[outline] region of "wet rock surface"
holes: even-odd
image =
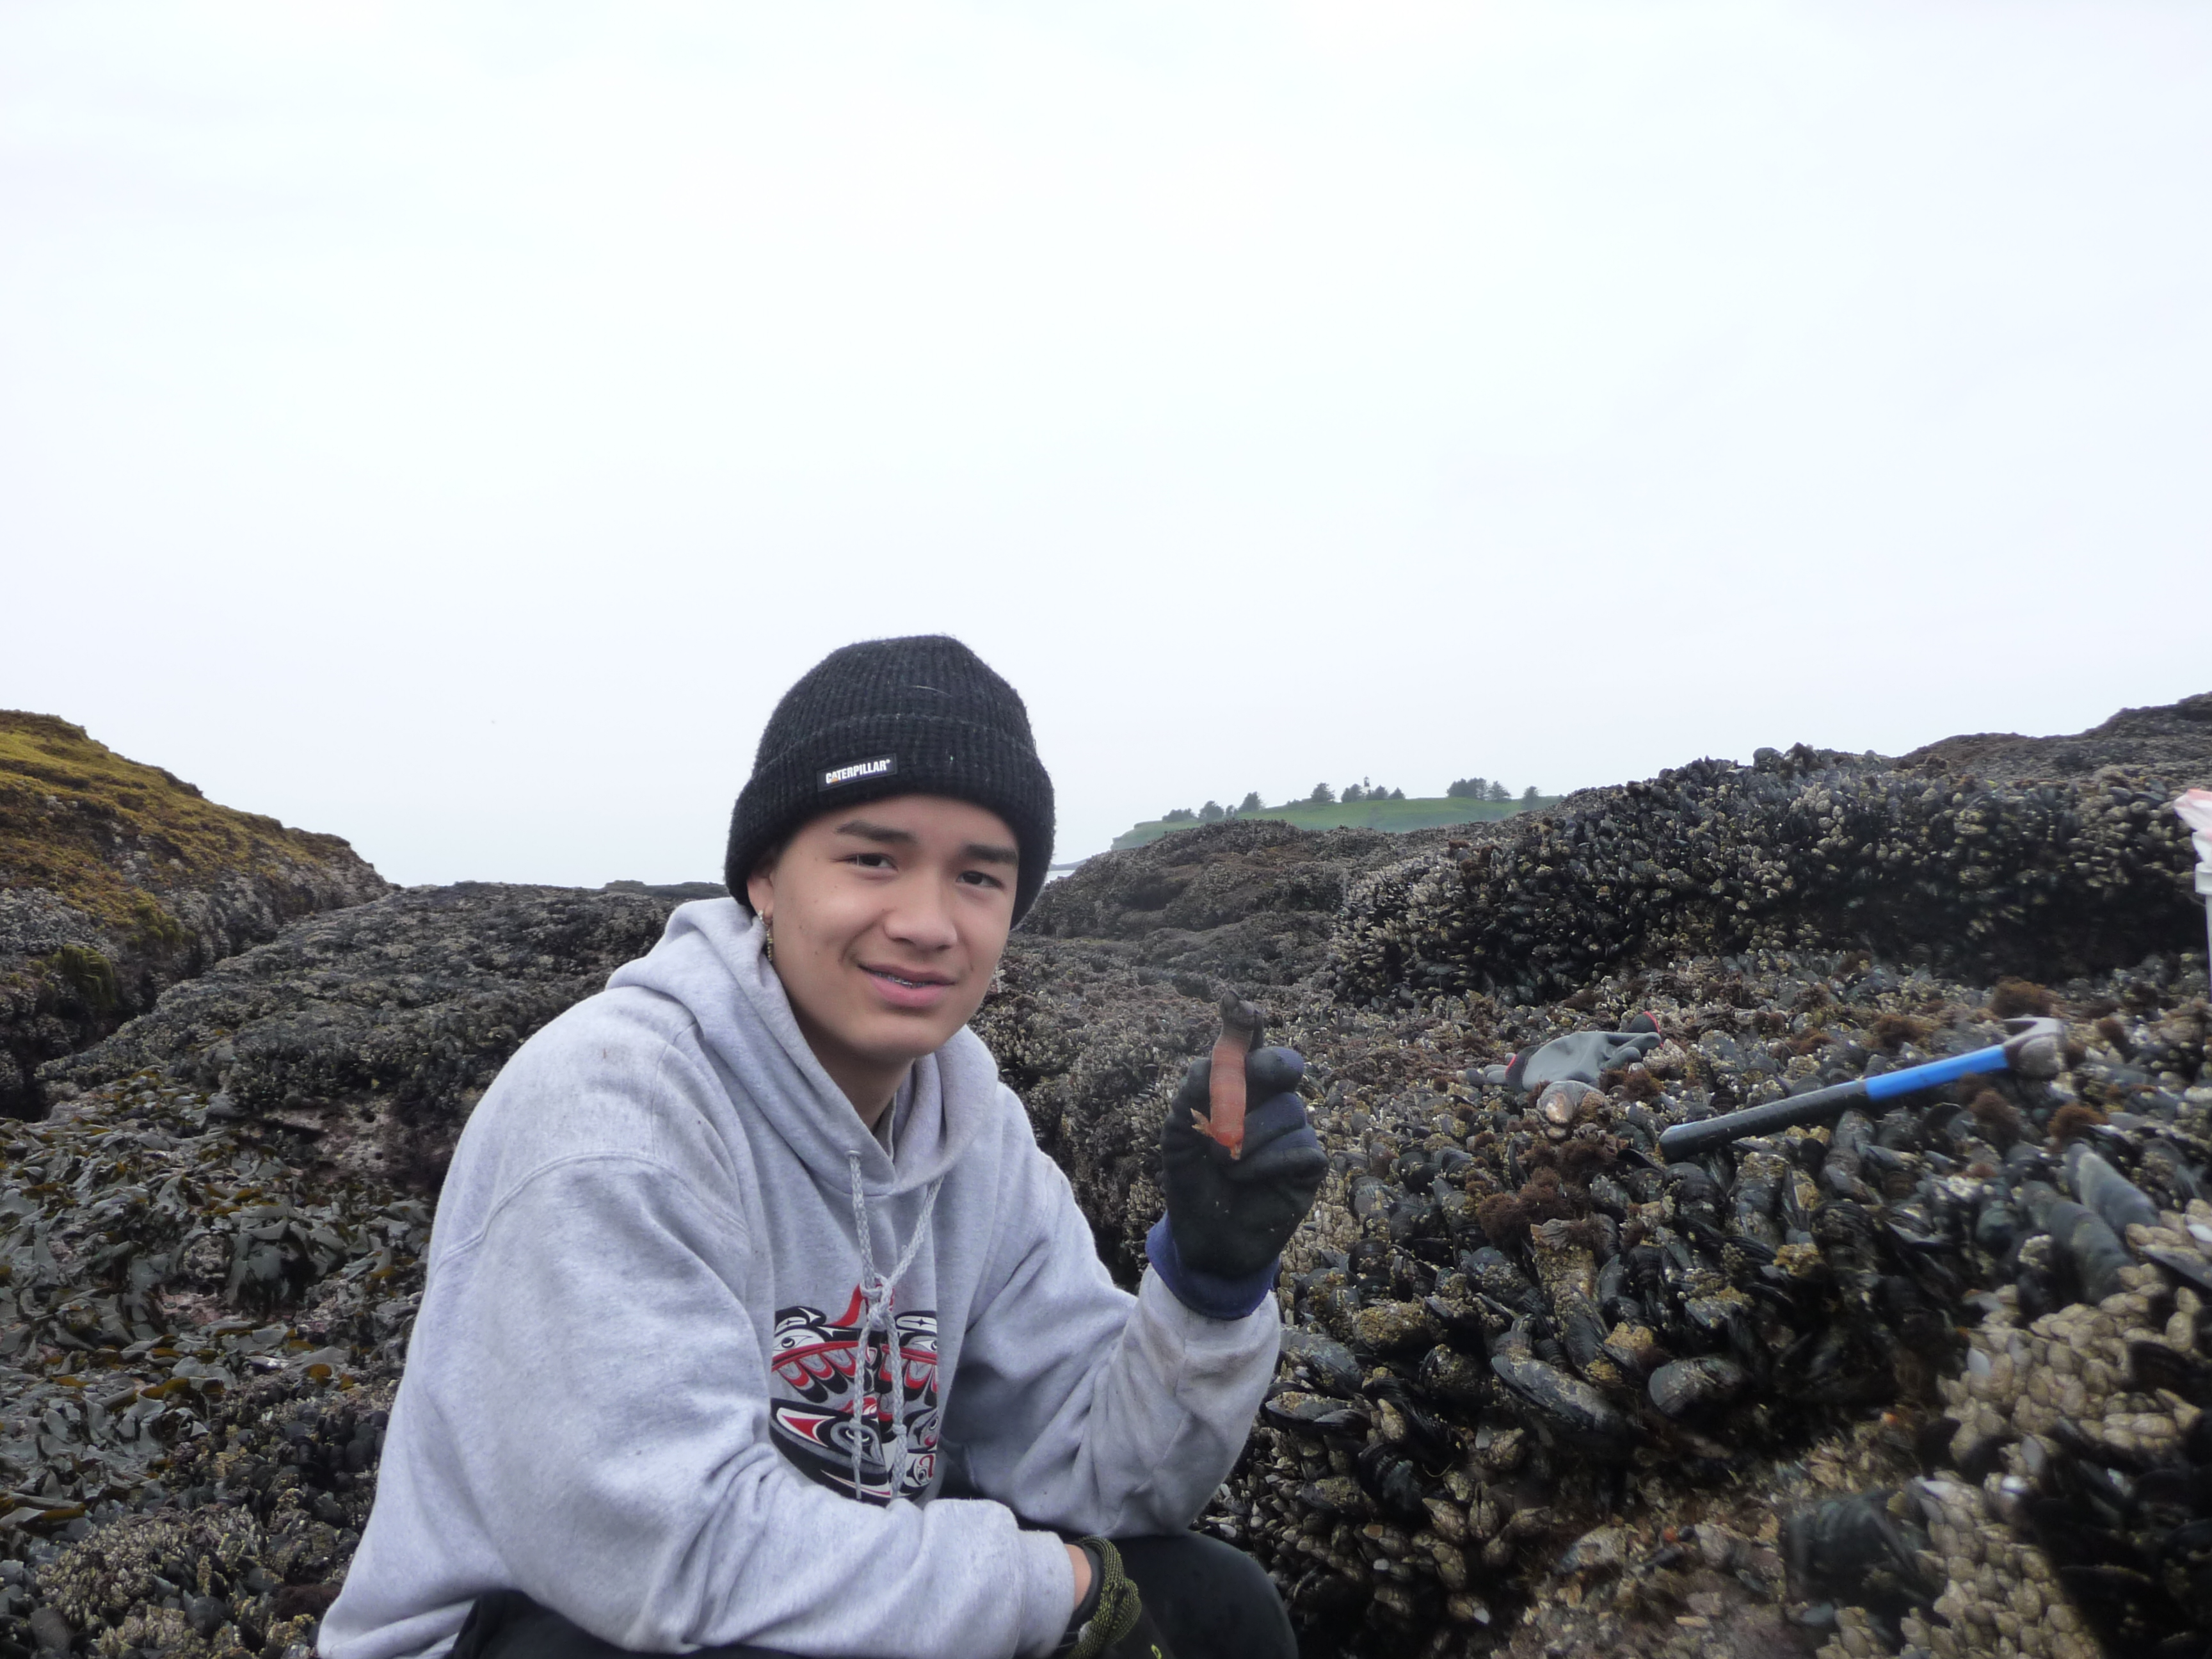
[[[92,1042],[153,1006],[161,990],[273,935],[288,922],[311,913],[365,902],[391,890],[340,838],[288,829],[272,819],[220,806],[168,772],[118,757],[74,725],[47,716],[0,710],[0,1117],[38,1118],[46,1104],[34,1079],[40,1065]]]
[[[641,888],[586,890],[463,884],[413,890],[312,920],[167,993],[155,1010],[88,1051],[46,1066],[40,1079],[58,1098],[150,1068],[210,1092],[216,1113],[277,1124],[313,1141],[319,1157],[384,1176],[424,1194],[434,1194],[466,1114],[516,1047],[553,1017],[601,987],[614,969],[652,948],[677,898]]]
[[[1202,1523],[1269,1566],[1313,1655],[2182,1655],[2212,1647],[2212,1094],[2200,915],[2172,891],[2170,848],[2141,802],[2153,784],[2101,775],[2056,796],[1802,753],[1567,801],[1548,818],[1397,839],[1231,824],[1094,862],[1048,890],[976,1022],[1124,1275],[1157,1209],[1157,1124],[1182,1068],[1212,1041],[1223,988],[1252,994],[1310,1062],[1305,1085],[1332,1174],[1284,1264],[1285,1352],[1250,1446]],[[440,1144],[513,1045],[656,936],[674,894],[489,887],[411,893],[300,924],[54,1073],[57,1115],[1,1142],[0,1659],[40,1651],[304,1658],[373,1496],[378,1437],[416,1301]],[[1988,887],[2015,894],[2039,871],[2063,945],[2024,947],[2003,907],[1943,908],[1948,846],[1915,875],[1936,917],[1995,918],[1966,951],[1896,907],[1887,934],[1816,881],[1701,910],[1680,895],[1583,948],[1635,870],[1635,839],[1695,832],[1721,868],[1797,858],[1814,789],[1871,790],[1914,834],[1973,806],[1993,855]],[[2022,1012],[2064,1021],[2064,1066],[2051,1079],[1985,1079],[1671,1165],[1656,1155],[1667,1125],[1987,1044]],[[1513,1051],[1650,1012],[1662,1039],[1627,1066],[1532,1097],[1482,1080]],[[1543,902],[1496,944],[1484,886],[1411,905],[1410,888],[1486,850],[1486,874]],[[1942,815],[1913,817],[1905,781],[1944,786]],[[2112,915],[2100,930],[2063,889],[2084,878]],[[1523,974],[1488,969],[1509,946],[1542,958]],[[2159,932],[2161,901],[2191,930],[2179,945]]]

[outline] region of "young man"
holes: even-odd
[[[1235,1160],[1193,1126],[1206,1098],[1206,1064],[1193,1067],[1161,1133],[1169,1214],[1148,1240],[1152,1266],[1134,1297],[1110,1283],[1068,1187],[967,1024],[1050,862],[1053,797],[1018,695],[961,644],[941,637],[848,646],[804,676],[774,711],[733,816],[726,872],[733,898],[682,906],[657,947],[525,1044],[466,1125],[441,1200],[424,1298],[388,1433],[373,1516],[320,1643],[328,1659],[592,1659],[620,1651],[783,1653],[834,1659],[1001,1659],[1021,1654],[1289,1657],[1289,1625],[1264,1573],[1229,1547],[1185,1530],[1235,1461],[1273,1370],[1279,1336],[1273,1263],[1317,1190],[1325,1164],[1294,1091],[1302,1061],[1283,1048],[1252,1056],[1245,1149]]]

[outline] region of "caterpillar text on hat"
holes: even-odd
[[[822,787],[826,788],[865,779],[890,775],[896,771],[896,756],[884,756],[866,761],[853,763],[824,772],[822,776]]]

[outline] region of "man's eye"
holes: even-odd
[[[880,852],[870,851],[858,853],[852,855],[849,860],[863,867],[887,869],[892,867],[892,861],[889,854]]]
[[[975,869],[963,872],[959,879],[972,884],[996,888],[1005,885],[994,874],[984,870]]]

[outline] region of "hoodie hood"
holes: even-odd
[[[763,953],[765,929],[732,898],[687,902],[672,912],[662,939],[647,955],[616,971],[608,988],[641,988],[670,998],[688,1012],[712,1060],[819,1184],[842,1195],[848,1188],[855,1158],[868,1197],[879,1198],[926,1188],[948,1173],[993,1114],[999,1083],[996,1064],[981,1041],[964,1025],[937,1050],[916,1060],[896,1101],[894,1152],[887,1152],[816,1058],[798,1025],[781,979]]]

